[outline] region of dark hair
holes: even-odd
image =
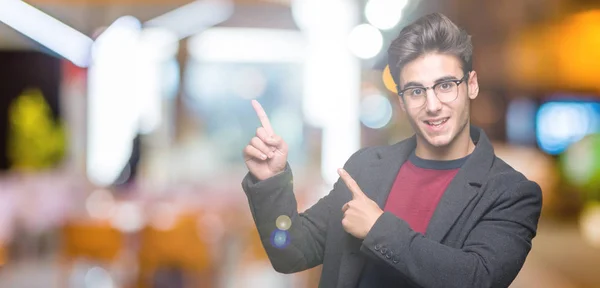
[[[424,16],[402,29],[399,35],[391,44],[388,50],[388,64],[395,83],[399,86],[399,80],[400,72],[407,63],[427,53],[441,53],[456,56],[461,62],[464,74],[472,70],[472,50],[471,36],[464,30],[460,28],[444,15],[440,13],[432,13]]]

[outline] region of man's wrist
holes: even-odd
[[[292,176],[291,169],[287,163],[285,169],[280,172],[279,173],[265,179],[261,180],[254,176],[252,173],[248,172],[247,179],[245,180],[247,187],[251,190],[268,190],[273,189],[280,186],[292,181]]]

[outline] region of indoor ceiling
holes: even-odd
[[[149,20],[192,2],[188,0],[120,0],[118,4],[114,4],[115,0],[35,0],[26,2],[66,24],[89,36],[93,36],[95,32],[99,28],[107,26],[120,17],[127,15],[134,16],[142,22]],[[297,29],[292,19],[291,12],[288,5],[287,0],[235,0],[235,11],[232,17],[220,26],[269,27],[287,29]],[[21,49],[37,49],[39,45],[0,21],[0,49],[6,50]]]
[[[122,16],[127,15],[131,15],[143,21],[151,19],[178,7],[180,5],[87,5],[47,4],[32,4],[32,5],[64,23],[87,35],[91,36],[97,28],[110,25],[113,21]],[[3,23],[0,23],[0,48],[5,49],[22,49],[35,48],[38,44],[19,33]]]

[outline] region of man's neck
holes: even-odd
[[[471,154],[475,148],[475,145],[470,136],[470,128],[468,125],[449,145],[442,147],[433,147],[423,139],[417,138],[417,143],[415,152],[417,157],[421,158],[421,159],[445,161],[463,158]]]

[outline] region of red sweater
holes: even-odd
[[[413,230],[424,235],[429,222],[444,192],[449,184],[458,172],[460,167],[466,158],[450,161],[438,161],[419,159],[414,154],[402,166],[393,185],[387,200],[384,210],[392,213],[407,222]]]

